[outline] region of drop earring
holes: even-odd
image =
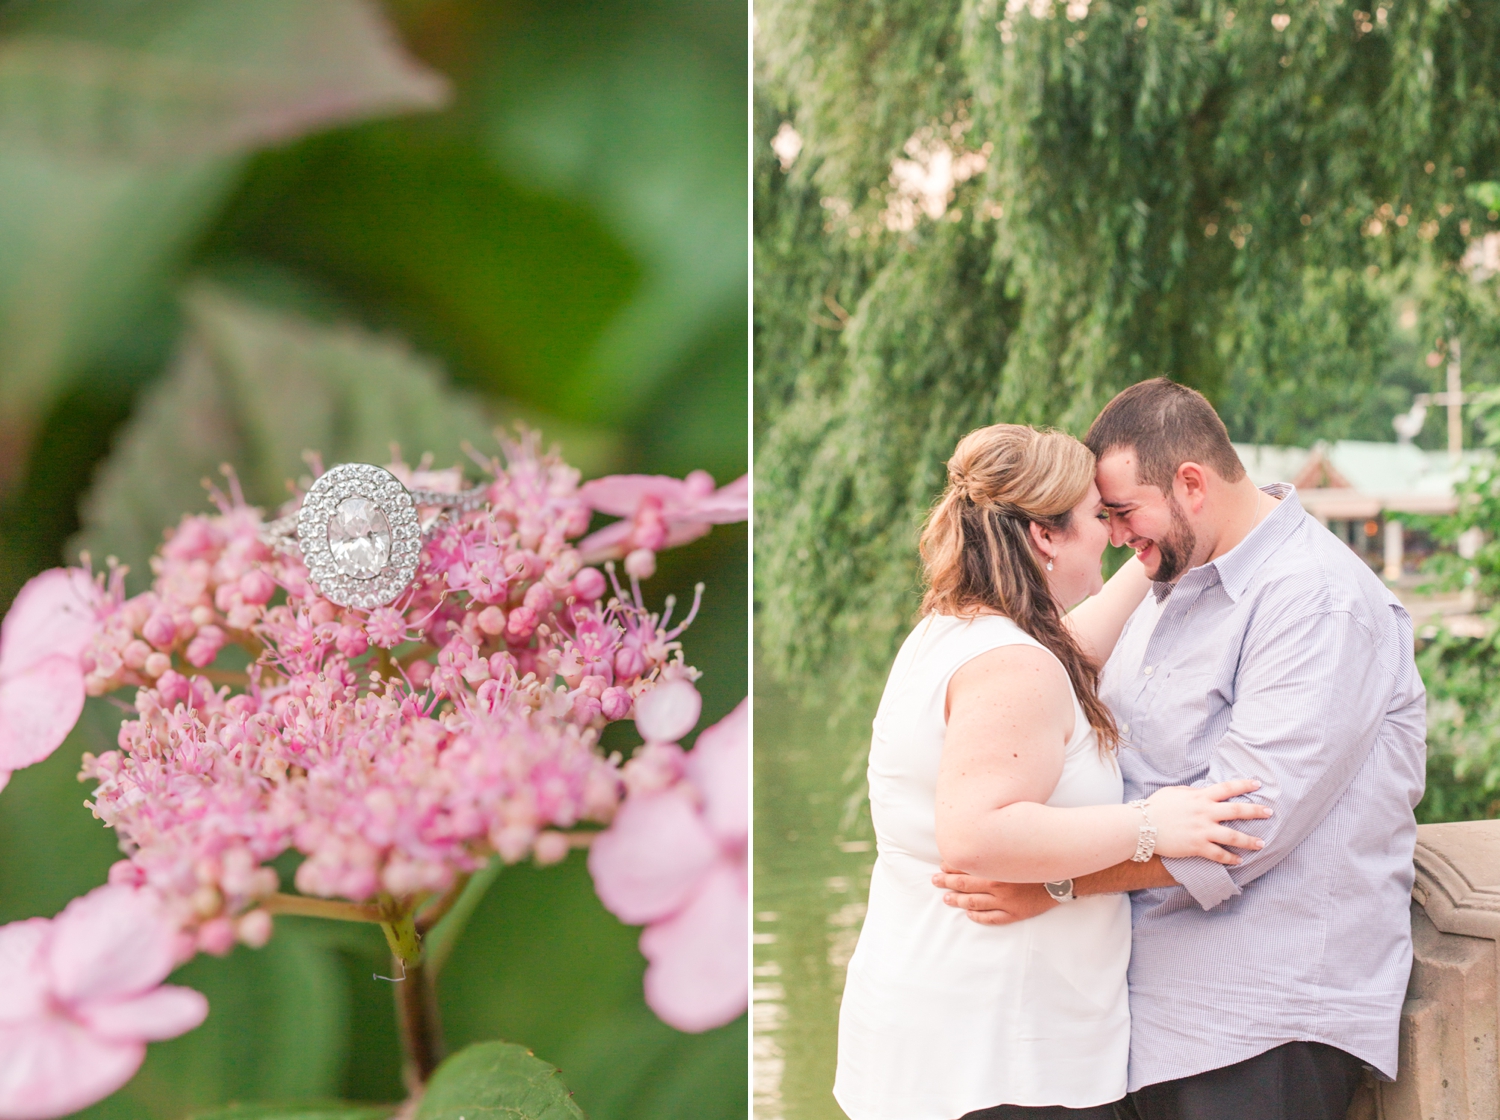
[[[1049,558],[1046,565],[1046,570],[1050,572],[1054,567],[1053,560]]]

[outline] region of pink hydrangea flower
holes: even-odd
[[[691,753],[674,744],[696,724],[701,700],[686,679],[667,682],[637,702],[636,726],[647,743],[623,769],[629,793],[610,828],[594,841],[588,862],[601,901],[624,922],[646,925],[639,944],[649,963],[645,978],[646,1001],[664,1021],[680,1030],[698,1032],[732,1021],[748,1006],[748,877],[747,868],[749,751],[748,704],[744,701],[727,717],[701,733]]]
[[[579,496],[589,509],[622,518],[579,541],[578,550],[586,564],[625,556],[630,576],[647,579],[654,568],[654,553],[697,539],[710,531],[712,525],[743,521],[748,517],[748,475],[716,490],[713,478],[705,471],[694,471],[681,480],[666,476],[616,475],[593,480],[580,487]]]
[[[113,1093],[132,1077],[144,1059],[147,1042],[175,1037],[200,1025],[208,1013],[207,1001],[195,990],[161,983],[177,962],[179,939],[174,925],[160,910],[150,892],[109,884],[73,901],[54,919],[29,919],[0,927],[0,1116],[8,1120],[38,1120],[70,1114]]]
[[[85,696],[84,671],[79,657],[95,635],[103,594],[85,570],[57,568],[39,574],[22,587],[0,629],[0,789],[7,783],[11,772],[44,760],[59,746],[79,719]]]
[[[497,856],[505,861],[556,856],[559,831],[611,820],[622,790],[618,761],[599,749],[600,732],[668,682],[695,678],[678,640],[697,608],[674,625],[672,598],[660,615],[647,609],[636,582],[627,591],[582,562],[574,542],[589,525],[577,472],[527,440],[505,446],[506,462],[487,462],[486,505],[436,523],[410,586],[394,603],[368,612],[341,607],[321,597],[298,556],[274,552],[259,538],[264,519],[237,491],[217,495],[219,515],[184,517],[153,560],[151,589],[109,605],[83,659],[91,694],[134,688],[134,712],[120,727],[116,749],[84,757],[81,776],[94,784],[90,808],[117,833],[127,854],[117,880],[150,886],[198,950],[215,953],[265,941],[271,923],[262,902],[282,888],[269,862],[291,849],[304,854],[294,885],[305,894],[365,901],[384,895],[409,908]],[[249,671],[229,684],[212,663],[231,644],[255,654]],[[461,485],[460,476],[406,472],[413,484]]]

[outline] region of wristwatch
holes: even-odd
[[[1043,886],[1051,898],[1058,903],[1067,903],[1077,900],[1073,890],[1073,879],[1069,878],[1059,881],[1043,883]]]

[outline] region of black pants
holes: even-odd
[[[1121,1116],[1141,1120],[1344,1120],[1362,1076],[1363,1062],[1349,1054],[1326,1044],[1302,1041],[1285,1044],[1245,1061],[1188,1077],[1144,1087],[1121,1105]]]
[[[1011,1105],[1000,1105],[967,1113],[959,1120],[1117,1120],[1116,1105],[1107,1104],[1099,1106],[1077,1109],[1060,1106],[1045,1106],[1035,1107]]]

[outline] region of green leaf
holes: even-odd
[[[1500,182],[1490,181],[1471,183],[1465,191],[1466,196],[1483,206],[1491,210],[1500,210]]]
[[[429,1081],[417,1113],[417,1120],[582,1120],[584,1114],[573,1101],[556,1068],[539,1059],[522,1046],[500,1042],[483,1042],[470,1046],[443,1063]]]
[[[395,1111],[395,1106],[339,1101],[310,1101],[287,1103],[242,1103],[195,1114],[190,1120],[383,1120]]]
[[[400,51],[377,8],[363,0],[240,0],[232,5],[199,0],[154,0],[122,7],[112,0],[74,0],[33,7],[21,17],[16,33],[0,42],[0,144],[38,147],[52,154],[140,163],[190,159],[239,152],[296,136],[313,129],[389,113],[438,108],[447,100],[447,81]]]
[[[166,299],[170,272],[230,192],[240,172],[240,153],[321,127],[392,112],[436,107],[445,98],[445,82],[400,53],[375,7],[358,0],[306,4],[298,0],[144,0],[126,5],[107,0],[55,0],[46,4],[11,5],[0,20],[0,245],[0,491],[20,473],[33,431],[65,382],[108,352],[130,344],[136,320]]]
[[[715,367],[702,353],[729,324],[743,324],[747,270],[744,123],[746,92],[742,71],[714,63],[670,19],[653,26],[634,11],[617,34],[579,40],[574,14],[558,8],[513,34],[499,63],[490,118],[490,147],[497,161],[518,179],[589,202],[644,265],[644,278],[635,297],[611,323],[577,380],[565,388],[569,408],[600,419],[633,420],[675,374],[689,373],[693,381],[727,377],[737,387],[743,374],[744,336],[730,336],[739,361],[730,373]]]
[[[303,451],[318,451],[327,465],[347,461],[387,462],[394,443],[413,462],[430,450],[440,466],[461,462],[463,442],[491,447],[492,419],[477,401],[446,386],[440,370],[397,343],[349,326],[329,326],[255,306],[217,289],[199,285],[185,300],[190,326],[171,374],[147,396],[126,428],[83,505],[83,530],[71,547],[88,549],[96,558],[114,554],[141,575],[163,529],[209,504],[200,480],[220,482],[219,464],[232,464],[251,502],[270,508],[286,499],[288,481],[308,474]]]

